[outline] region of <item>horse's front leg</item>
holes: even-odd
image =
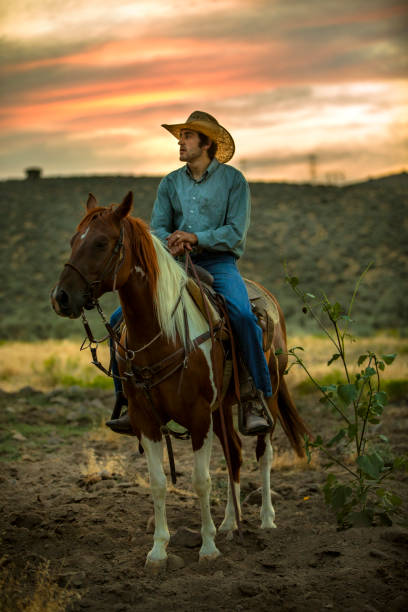
[[[202,528],[201,527],[202,545],[199,554],[200,560],[207,559],[214,559],[221,554],[215,544],[216,528],[211,516],[210,505],[211,479],[209,469],[211,455],[213,435],[212,420],[207,435],[199,449],[194,451],[194,461],[193,476],[192,480],[194,489],[198,496],[201,510]]]
[[[261,471],[262,493],[262,503],[260,512],[261,524],[261,528],[264,529],[276,528],[275,520],[275,511],[273,507],[271,499],[270,474],[273,456],[273,451],[269,433],[268,435],[258,437],[256,452],[259,463],[260,473]]]
[[[146,567],[158,568],[166,565],[167,559],[167,551],[166,551],[170,536],[167,524],[165,503],[167,483],[165,474],[163,468],[163,447],[162,442],[153,442],[142,435],[142,445],[145,450],[148,464],[151,490],[154,504],[155,527],[154,536],[154,544],[147,556],[146,563]]]

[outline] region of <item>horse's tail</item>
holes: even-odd
[[[285,378],[283,376],[280,382],[278,394],[278,416],[282,426],[289,440],[291,445],[299,457],[305,457],[304,442],[304,435],[312,436],[300,415],[296,407],[287,387]]]

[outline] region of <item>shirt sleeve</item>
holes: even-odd
[[[167,236],[173,232],[173,209],[169,195],[167,178],[165,177],[160,183],[158,189],[152,212],[150,227],[153,232],[161,241],[165,243]]]
[[[229,194],[227,211],[224,225],[218,228],[195,232],[198,240],[198,245],[216,251],[224,251],[235,250],[241,246],[244,246],[247,233],[249,227],[251,204],[249,186],[242,174],[237,172],[235,177]]]

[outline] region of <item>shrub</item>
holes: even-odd
[[[396,354],[384,354],[380,356],[369,350],[357,358],[357,373],[352,374],[345,343],[353,339],[348,330],[352,322],[351,314],[360,284],[369,266],[358,280],[348,309],[343,308],[338,302],[332,303],[323,292],[319,297],[299,289],[298,277],[287,276],[287,281],[303,303],[304,314],[309,313],[325,333],[336,350],[326,365],[340,364],[342,368],[342,381],[338,371],[334,376],[327,376],[325,382],[317,381],[309,370],[300,354],[302,347],[295,347],[288,350],[292,360],[291,366],[297,364],[307,373],[309,382],[319,390],[322,396],[320,401],[327,406],[337,415],[340,426],[334,435],[328,440],[319,435],[315,439],[305,438],[306,450],[309,462],[313,452],[319,451],[326,456],[327,462],[324,466],[328,473],[324,491],[325,501],[334,510],[340,527],[348,527],[354,525],[392,524],[392,516],[398,514],[402,502],[401,498],[382,484],[394,470],[408,469],[408,456],[393,456],[387,439],[384,435],[376,433],[376,426],[380,424],[382,415],[387,406],[388,396],[381,379],[382,372],[394,361]],[[398,381],[394,386],[394,397],[404,389],[406,381]],[[341,467],[340,473],[332,471],[334,466]],[[374,426],[374,433],[369,435],[369,425]],[[347,452],[352,458],[350,463],[346,456]],[[389,380],[388,389],[392,390],[393,386]]]

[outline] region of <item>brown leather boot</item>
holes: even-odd
[[[238,418],[239,430],[244,435],[260,435],[265,434],[273,428],[274,423],[263,395],[262,391],[257,390],[252,378],[241,361],[240,370],[240,387],[241,401],[239,405],[238,412],[239,420]]]
[[[239,425],[240,432],[244,435],[260,435],[265,434],[272,429],[273,423],[267,407],[265,408],[262,400],[260,397],[244,398],[239,407],[240,414]],[[265,410],[269,418],[264,418]]]
[[[118,419],[112,419],[106,422],[106,424],[110,429],[116,433],[127,435],[134,435],[131,425],[128,413],[127,412]]]

